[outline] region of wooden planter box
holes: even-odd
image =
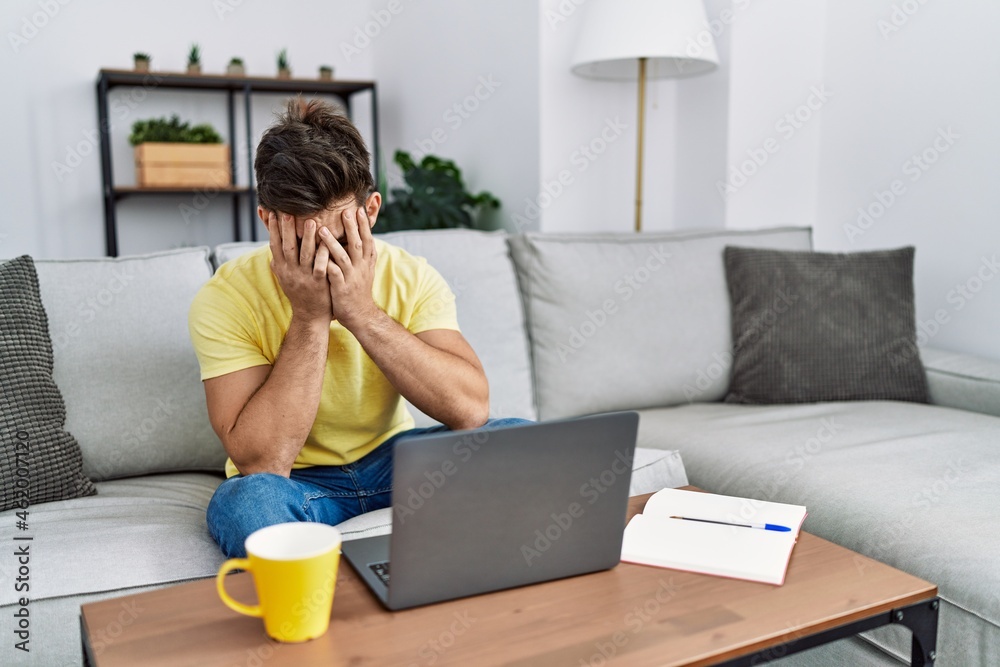
[[[135,147],[136,179],[138,187],[171,187],[224,186],[231,184],[230,157],[230,146],[223,144],[203,144],[146,142]]]

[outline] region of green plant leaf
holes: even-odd
[[[192,127],[186,122],[181,122],[178,116],[174,113],[169,120],[164,118],[134,121],[129,139],[130,144],[134,146],[148,142],[191,143],[222,143],[222,138],[210,124],[203,124]]]
[[[475,215],[482,207],[497,208],[501,204],[493,195],[485,191],[475,195],[468,193],[462,180],[461,171],[453,161],[432,155],[425,155],[418,165],[409,153],[398,149],[394,155],[394,161],[403,171],[405,187],[392,189],[389,193],[391,199],[383,206],[379,219],[383,231],[394,231],[409,229],[472,228],[475,224]]]

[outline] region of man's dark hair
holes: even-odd
[[[289,100],[286,110],[264,134],[256,150],[255,167],[259,204],[266,209],[298,216],[312,215],[352,196],[360,207],[375,188],[370,168],[370,155],[359,132],[349,119],[328,103],[320,100],[306,101],[298,97]]]

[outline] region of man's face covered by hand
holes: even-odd
[[[305,231],[305,221],[311,219],[316,222],[316,234],[323,227],[328,228],[335,240],[342,245],[347,243],[344,216],[347,211],[356,212],[358,205],[354,197],[349,197],[314,214],[294,216],[296,235],[300,244]],[[381,204],[381,194],[376,192],[369,195],[363,206],[367,215],[369,226],[374,227]],[[259,212],[262,220],[266,220],[267,210],[260,207]]]

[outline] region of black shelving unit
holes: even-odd
[[[116,207],[119,200],[129,197],[155,195],[194,195],[210,189],[232,198],[234,240],[241,241],[239,208],[241,196],[246,198],[249,217],[250,240],[256,241],[256,200],[253,175],[253,160],[251,102],[253,92],[335,96],[347,107],[349,117],[354,117],[351,100],[357,93],[371,91],[373,169],[376,179],[379,162],[378,120],[376,87],[375,82],[215,75],[193,75],[159,72],[140,72],[125,70],[101,69],[97,82],[97,99],[101,149],[103,198],[105,219],[106,251],[108,256],[118,256]],[[185,187],[155,188],[151,187],[115,186],[113,178],[108,96],[110,90],[120,86],[139,86],[149,89],[179,89],[197,91],[217,91],[226,93],[230,149],[231,185],[219,188]],[[235,134],[236,96],[239,92],[243,95],[247,149],[248,186],[237,186],[236,181],[236,138]]]

